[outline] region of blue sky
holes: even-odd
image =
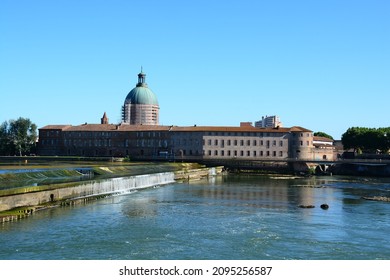
[[[384,127],[390,126],[389,94],[390,90],[390,1],[382,0],[352,1],[328,0],[296,1],[269,0],[177,1],[171,0],[129,1],[22,1],[1,0],[0,8],[0,122],[21,117],[29,118],[40,127],[49,124],[65,124],[98,123],[105,111],[113,124],[120,121],[120,109],[128,92],[135,86],[141,66],[146,74],[146,81],[158,98],[160,106],[160,125],[199,125],[236,126],[242,121],[255,121],[266,115],[279,115],[285,127],[297,125],[316,131],[323,131],[338,139],[351,126]]]

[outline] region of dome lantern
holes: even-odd
[[[138,82],[136,86],[139,87],[147,87],[146,80],[145,82],[146,78],[145,80],[146,77],[146,74],[143,73],[142,68],[141,66],[141,71],[138,75]]]

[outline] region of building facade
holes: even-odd
[[[128,157],[136,159],[168,159],[193,160],[226,159],[265,160],[276,160],[301,159],[312,160],[314,155],[313,132],[302,127],[280,128],[257,128],[252,126],[234,127],[222,127],[194,126],[189,127],[145,125],[131,125],[122,123],[117,125],[111,124],[85,124],[77,126],[66,125],[58,126],[46,126],[39,129],[39,135],[38,150],[40,155],[75,156],[93,156]]]
[[[315,148],[313,157],[317,160],[331,160],[336,159],[338,155],[337,156],[338,151],[336,149],[334,144],[334,140],[329,138],[324,137],[314,136],[313,139],[313,144]]]

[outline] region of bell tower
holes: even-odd
[[[102,118],[101,119],[101,124],[108,124],[109,122],[109,120],[106,114],[106,112],[104,112],[104,114]]]

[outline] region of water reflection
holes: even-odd
[[[265,176],[246,176],[229,175],[215,178],[211,181],[189,183],[191,187],[185,190],[196,196],[210,199],[211,200],[219,200],[231,205],[245,205],[256,208],[285,209],[295,208],[301,205],[314,205],[318,207],[322,204],[327,204],[332,203],[334,190],[325,186],[330,182],[327,180],[285,178],[283,181],[278,178],[273,179]],[[241,182],[245,182],[244,186]]]

